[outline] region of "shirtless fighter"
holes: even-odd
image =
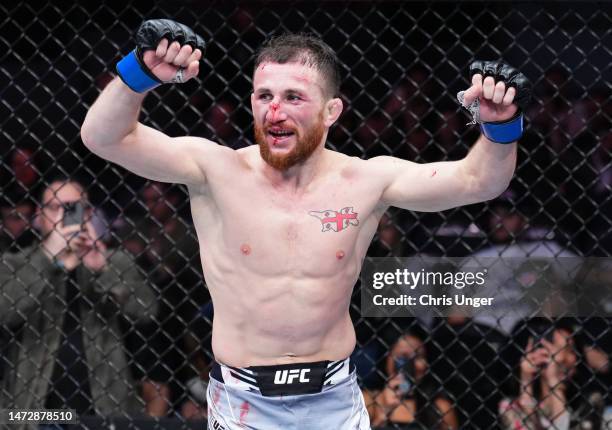
[[[137,33],[137,49],[117,64],[118,74],[90,109],[81,130],[83,141],[92,152],[151,180],[186,184],[189,190],[193,217],[201,248],[202,264],[215,309],[212,341],[215,359],[208,391],[209,429],[287,429],[322,430],[367,429],[370,424],[349,358],[355,346],[355,332],[348,313],[351,293],[380,217],[390,205],[417,211],[438,211],[495,198],[506,189],[516,165],[516,141],[523,131],[520,109],[530,96],[525,77],[510,67],[493,62],[475,62],[472,66],[472,85],[461,97],[480,123],[482,134],[467,156],[460,161],[418,164],[388,156],[364,160],[325,149],[327,132],[341,114],[339,61],[329,46],[313,36],[287,35],[274,39],[261,48],[256,58],[251,99],[257,145],[236,151],[197,137],[170,137],[137,121],[146,93],[160,83],[184,82],[197,76],[204,43],[190,28],[168,20],[145,21]]]

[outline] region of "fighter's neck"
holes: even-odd
[[[273,187],[296,192],[304,191],[326,171],[333,155],[333,151],[325,149],[323,145],[316,149],[306,161],[291,167],[285,171],[281,171],[274,168],[263,162],[263,176],[270,182]]]

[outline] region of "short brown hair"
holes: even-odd
[[[272,62],[282,64],[296,62],[317,69],[321,75],[326,80],[325,85],[326,96],[330,98],[339,96],[339,92],[341,79],[340,72],[340,62],[334,50],[317,36],[310,34],[300,33],[296,34],[292,33],[287,33],[269,40],[260,48],[257,54],[254,66],[254,71],[264,62]]]

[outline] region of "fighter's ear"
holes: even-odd
[[[328,128],[335,123],[338,119],[343,109],[343,104],[341,98],[332,98],[326,103],[325,112],[325,124]]]

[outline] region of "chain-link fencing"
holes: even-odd
[[[461,159],[479,135],[455,99],[469,84],[467,69],[472,59],[502,59],[524,73],[533,83],[534,100],[526,114],[526,133],[520,142],[517,170],[508,191],[493,201],[436,213],[419,213],[390,209],[383,217],[367,256],[494,257],[609,257],[612,250],[612,91],[612,13],[608,2],[495,2],[186,2],[17,2],[0,4],[0,172],[2,203],[0,296],[2,408],[76,408],[85,423],[88,415],[116,418],[116,425],[155,425],[150,417],[165,417],[164,427],[185,427],[206,417],[204,389],[212,356],[211,336],[213,311],[205,284],[186,188],[145,180],[92,154],[81,142],[80,127],[88,109],[113,76],[115,63],[134,47],[134,33],[143,20],[166,17],[192,26],[208,43],[198,80],[158,88],[145,99],[141,121],[171,136],[200,135],[237,150],[254,142],[250,101],[253,54],[268,37],[288,31],[316,33],[336,51],[342,63],[344,112],[328,136],[328,147],[362,159],[386,154],[417,162]],[[561,315],[552,327],[541,319],[510,328],[459,316],[404,318],[363,317],[358,284],[350,310],[358,336],[354,360],[374,428],[453,428],[574,428],[598,421],[612,403],[610,368],[612,329],[606,315],[610,313],[610,274],[604,259],[590,282],[602,294],[598,313]],[[102,247],[88,257],[58,268],[39,246],[67,213],[87,218]],[[529,342],[556,342],[554,333],[561,334],[557,356],[557,383],[546,385],[553,372],[529,367]],[[528,397],[523,376],[537,375],[538,394]],[[82,206],[63,207],[62,201],[87,194]],[[77,179],[81,185],[62,184],[62,178]],[[88,425],[93,429],[105,421],[92,418]]]

